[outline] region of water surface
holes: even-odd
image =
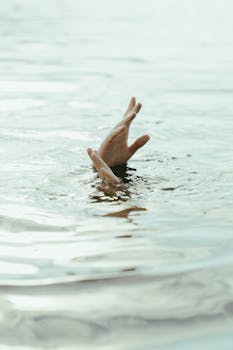
[[[230,0],[204,1],[141,0],[101,1],[85,1],[5,0],[1,2],[0,19],[0,235],[0,349],[131,349],[135,350],[218,349],[233,349],[233,280],[232,276],[233,256],[232,216],[233,176],[232,143],[233,43],[232,4]],[[131,141],[144,133],[150,133],[151,141],[129,162],[127,175],[130,179],[127,192],[109,196],[97,190],[98,181],[86,153],[86,147],[97,148],[106,133],[122,116],[131,95],[136,95],[143,104],[143,109],[133,124],[130,136]]]

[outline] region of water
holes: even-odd
[[[233,176],[232,143],[233,43],[232,4],[231,0],[201,1],[143,0],[94,1],[46,0],[2,0],[0,12],[0,230],[1,237],[0,254],[0,350],[63,349],[157,349],[161,350],[204,349],[233,349],[233,280],[232,276],[233,256],[232,216]],[[133,124],[130,136],[132,140],[144,133],[149,133],[152,139],[130,162],[128,192],[109,197],[96,189],[98,181],[86,153],[86,147],[97,148],[109,129],[120,119],[131,95],[136,95],[145,106]]]

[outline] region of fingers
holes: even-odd
[[[129,127],[134,118],[136,117],[137,113],[134,112],[132,113],[123,120],[122,123],[127,127]]]
[[[118,128],[113,130],[117,130],[121,125],[122,128],[122,125],[125,129],[125,127],[129,127],[131,123],[136,116],[137,114],[133,111],[131,112],[129,113],[131,114],[127,114],[129,115],[125,117],[121,122],[117,124],[115,128]]]
[[[100,177],[106,184],[115,185],[119,183],[120,181],[120,180],[117,176],[116,177],[110,169],[109,170],[105,168],[101,168],[100,172],[99,173]]]
[[[141,102],[140,104],[139,102],[133,109],[133,111],[137,114],[140,110],[142,106]]]
[[[124,131],[125,127],[125,125],[122,125],[118,127],[111,132],[107,137],[105,141],[105,142],[110,143],[120,134]]]
[[[87,151],[89,156],[93,162],[94,165],[97,171],[99,172],[102,167],[105,167],[106,164],[98,154],[98,153],[94,151],[90,148],[88,148]]]
[[[134,97],[132,97],[130,101],[129,105],[125,114],[123,120],[122,120],[114,127],[114,131],[115,130],[121,126],[125,125],[125,126],[129,127],[132,121],[136,116],[139,112],[142,106],[141,102],[136,104],[136,98]]]
[[[124,117],[130,112],[135,105],[136,103],[136,98],[135,97],[131,97],[128,107],[124,115]]]
[[[90,148],[88,148],[87,151],[88,154],[91,159],[92,160],[95,167],[98,172],[99,176],[106,184],[113,185],[120,183],[120,179],[116,176],[114,174],[110,168],[108,166],[102,159],[96,151],[94,151]]]
[[[88,154],[91,160],[92,160],[92,154],[93,150],[90,148],[88,148],[87,151]]]
[[[150,137],[149,135],[144,135],[140,137],[129,147],[130,156],[132,156],[138,149],[142,147],[149,141]]]
[[[125,116],[121,123],[126,126],[129,127],[131,123],[136,116],[140,110],[142,106],[141,102],[140,104],[139,102],[138,104],[134,106],[132,110],[128,113],[129,114]]]
[[[141,103],[137,103],[127,114],[125,114],[123,121],[127,118],[129,114],[131,115],[133,113],[137,113],[135,114],[139,113],[140,109],[141,109],[142,105]]]

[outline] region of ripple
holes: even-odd
[[[40,100],[32,99],[11,99],[7,100],[1,100],[0,107],[0,112],[15,111],[17,111],[27,109],[40,107],[44,105],[44,102]]]
[[[60,138],[61,138],[73,140],[83,140],[88,141],[86,140],[91,140],[91,137],[88,132],[71,130],[64,130],[59,129],[49,130],[39,130],[18,129],[14,129],[10,128],[12,129],[2,129],[0,132],[0,136],[8,138],[17,139],[21,139],[42,140],[48,139],[55,138],[53,139]]]
[[[106,349],[110,350],[163,349],[204,349],[215,347],[213,338],[220,349],[232,349],[232,341],[226,345],[226,332],[232,335],[233,296],[232,183],[232,53],[232,16],[228,1],[195,0],[195,11],[190,10],[190,2],[184,1],[142,1],[125,0],[118,2],[105,0],[100,12],[91,1],[60,1],[34,0],[30,1],[10,0],[2,3],[0,42],[1,103],[0,154],[0,236],[0,347],[38,349]],[[119,174],[124,180],[127,190],[113,194],[98,190],[98,184],[85,150],[88,146],[97,147],[102,137],[122,115],[128,92],[135,93],[140,92],[145,107],[131,127],[130,136],[132,140],[149,131],[152,140],[129,161],[131,167]],[[200,29],[196,30],[197,18]]]
[[[18,275],[16,274],[23,275],[28,275],[37,274],[38,272],[38,268],[34,266],[26,264],[20,263],[22,264],[9,262],[4,261],[0,261],[0,274],[2,279],[3,275],[7,275],[9,279],[9,275]]]
[[[68,231],[75,221],[72,219],[64,218],[64,217],[35,208],[31,208],[26,206],[19,205],[8,204],[4,206],[0,205],[0,229],[3,231],[7,230],[9,232],[34,231],[39,231],[37,232],[46,231]]]
[[[58,93],[69,92],[74,91],[79,89],[76,85],[69,83],[60,82],[54,81],[55,82],[49,81],[1,81],[0,84],[0,94],[1,92],[8,93],[12,92],[29,93]]]
[[[30,219],[18,219],[13,217],[9,217],[0,215],[0,231],[4,231],[3,232],[7,231],[12,233],[17,232],[32,232],[30,231],[39,232],[64,232],[69,230],[71,226],[65,226],[53,224],[54,225],[49,225],[45,223],[39,223],[34,221]]]

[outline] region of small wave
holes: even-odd
[[[0,107],[0,112],[16,111],[33,108],[37,108],[43,106],[44,104],[44,102],[40,100],[34,99],[11,99],[7,100],[1,100]]]
[[[79,88],[75,85],[70,83],[46,81],[1,81],[0,84],[0,91],[9,92],[18,92],[23,93],[21,92],[34,93],[52,93],[57,92],[55,93],[61,92],[61,93],[65,92],[74,91],[78,89]]]
[[[16,139],[21,138],[19,139],[44,140],[53,138],[58,139],[56,138],[61,138],[80,141],[81,140],[89,140],[91,139],[90,135],[86,132],[77,131],[71,130],[57,129],[49,130],[41,130],[41,131],[22,129],[14,129],[10,128],[12,129],[2,129],[0,132],[0,136],[10,138]]]
[[[34,231],[32,232],[65,232],[70,230],[70,227],[57,225],[50,225],[36,222],[32,220],[26,219],[19,219],[11,217],[3,216],[0,215],[0,231],[6,232],[16,233],[23,232],[27,231],[28,232]]]
[[[0,206],[0,229],[4,232],[13,232],[34,231],[38,232],[45,231],[45,232],[52,231],[67,231],[74,225],[74,221],[52,213],[34,208],[30,208],[26,206],[20,205],[11,205],[9,204],[4,206]]]

